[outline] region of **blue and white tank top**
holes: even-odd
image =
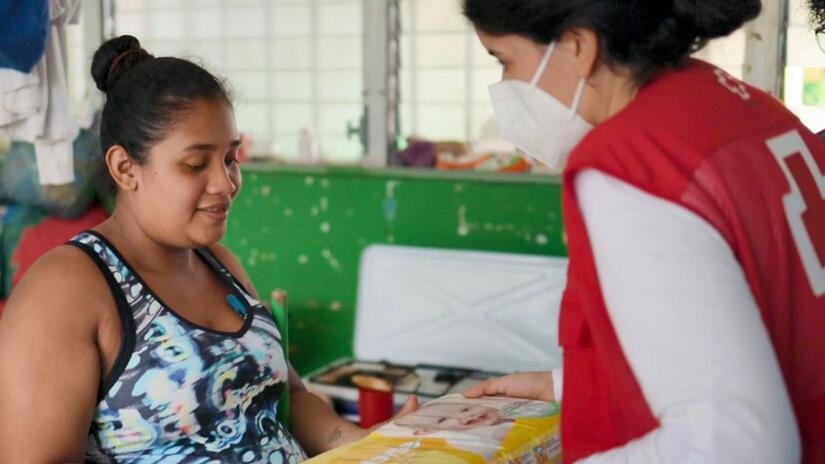
[[[156,295],[104,237],[87,231],[68,242],[86,252],[98,265],[112,290],[122,325],[121,348],[114,366],[103,382],[87,443],[86,463],[181,463],[297,463],[307,458],[302,449],[277,419],[278,403],[283,389],[287,387],[288,371],[277,328],[264,305],[253,298],[216,258],[206,248],[195,251],[227,284],[229,305],[245,320],[242,329],[232,334],[201,327],[179,316]]]

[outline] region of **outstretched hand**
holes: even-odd
[[[420,406],[417,396],[413,395],[410,396],[405,404],[393,418],[392,420],[394,420],[414,412],[418,410]]]
[[[509,397],[544,401],[551,402],[555,401],[553,384],[553,380],[551,372],[530,372],[526,373],[519,373],[484,381],[462,393],[466,398],[478,398],[484,396],[495,396],[500,395]]]

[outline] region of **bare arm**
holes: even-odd
[[[330,407],[314,394],[305,391],[303,392],[293,392],[292,397],[293,406],[291,415],[292,427],[292,432],[310,456],[316,455],[340,446],[363,438],[383,424],[377,425],[369,429],[363,429],[339,417]],[[412,396],[394,418],[401,417],[418,409],[419,405],[417,397]]]
[[[315,395],[306,391],[292,392],[291,400],[292,404],[291,415],[292,433],[309,455],[313,456],[342,445],[365,437],[369,432],[341,418],[325,403]]]
[[[78,250],[62,247],[49,253],[34,265],[13,292],[0,322],[0,451],[4,462],[24,463],[39,463],[82,462],[90,424],[93,416],[101,374],[100,354],[97,345],[97,315],[93,309],[101,304],[89,301],[88,273],[99,270]]]

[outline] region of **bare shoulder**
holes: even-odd
[[[19,312],[25,312],[27,321],[36,321],[42,317],[54,321],[67,321],[77,328],[77,324],[94,324],[101,314],[96,310],[101,308],[101,301],[106,301],[99,292],[108,292],[104,278],[94,261],[81,250],[73,246],[63,245],[48,252],[36,261],[14,289],[3,314],[4,321],[8,318],[14,320]]]
[[[75,462],[82,460],[83,448],[93,416],[101,374],[101,356],[98,347],[98,331],[106,302],[107,285],[96,265],[83,251],[71,246],[61,246],[42,256],[29,270],[13,291],[0,322],[0,406],[0,455],[11,460],[2,462]]]
[[[238,280],[250,292],[257,298],[257,292],[254,287],[248,274],[243,267],[239,259],[227,248],[220,244],[215,244],[209,247],[209,249],[215,256]]]

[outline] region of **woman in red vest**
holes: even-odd
[[[559,341],[564,350],[564,367],[554,372],[518,374],[481,384],[466,395],[497,394],[561,401],[564,460],[569,463],[825,463],[825,146],[774,98],[707,63],[689,57],[710,39],[728,35],[760,12],[759,0],[464,0],[464,10],[485,46],[503,65],[503,80],[489,89],[503,136],[542,162],[563,172],[563,199],[570,265],[559,325]]]

